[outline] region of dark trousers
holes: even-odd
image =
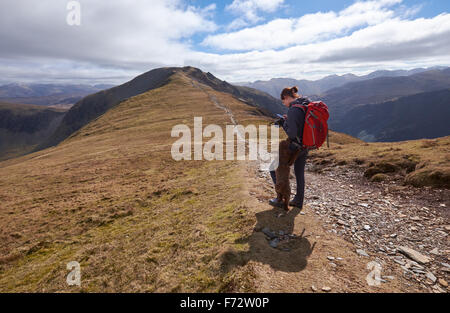
[[[294,172],[296,177],[297,187],[297,192],[294,201],[299,203],[303,205],[304,198],[305,184],[305,169],[306,159],[308,154],[308,150],[303,150],[299,155],[294,164]],[[275,186],[276,183],[276,176],[275,171],[270,171],[270,174],[274,183]]]

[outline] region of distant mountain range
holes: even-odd
[[[80,100],[84,97],[90,94],[113,87],[113,85],[100,84],[98,85],[66,84],[36,84],[14,83],[4,85],[0,86],[0,101],[11,103],[31,104],[40,105],[62,107],[69,107]]]
[[[382,77],[391,77],[408,76],[427,71],[444,69],[447,67],[433,67],[431,68],[420,68],[409,70],[394,70],[396,71],[382,70],[376,71],[364,76],[358,76],[353,74],[337,75],[331,75],[315,81],[309,80],[300,80],[289,78],[274,78],[268,81],[259,80],[252,83],[250,82],[246,82],[234,83],[237,85],[246,86],[260,90],[268,93],[278,99],[282,90],[284,87],[298,86],[301,94],[308,96],[316,95],[316,96],[324,94],[330,89],[339,87],[352,82],[357,82]]]
[[[450,104],[448,93],[450,86],[450,67],[436,67],[431,69],[420,68],[407,71],[377,71],[365,76],[358,76],[351,74],[340,76],[334,75],[315,81],[288,79],[273,79],[269,81],[258,81],[248,85],[268,92],[275,96],[279,96],[280,91],[287,86],[298,86],[301,93],[307,95],[313,100],[321,100],[328,105],[330,112],[329,126],[332,130],[355,136],[366,141],[397,141],[424,138],[433,138],[450,135],[450,124],[443,121],[443,117],[448,119]],[[421,105],[430,107],[430,111],[425,114],[419,109]]]

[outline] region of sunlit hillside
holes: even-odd
[[[247,290],[244,272],[223,273],[218,256],[228,245],[238,250],[246,248],[237,240],[253,228],[254,219],[246,209],[246,200],[243,196],[243,163],[236,161],[197,161],[177,162],[172,159],[170,149],[175,139],[170,136],[171,128],[178,123],[193,127],[193,116],[202,116],[204,124],[231,125],[230,117],[211,102],[210,95],[231,109],[240,124],[260,121],[267,123],[259,111],[229,95],[217,92],[179,72],[171,77],[170,83],[162,87],[131,98],[112,109],[74,134],[58,146],[19,158],[0,163],[0,291],[69,291],[64,278],[67,273],[66,264],[73,260],[79,261],[83,269],[83,285],[79,291],[215,291],[232,289]],[[237,274],[243,282],[237,285],[232,282]]]

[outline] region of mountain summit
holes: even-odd
[[[210,73],[206,73],[194,67],[187,66],[182,68],[176,67],[158,68],[145,73],[122,85],[87,96],[77,103],[68,111],[60,125],[57,129],[44,143],[39,146],[37,150],[56,145],[84,126],[121,102],[132,97],[163,86],[169,82],[172,75],[179,72],[183,73],[198,82],[206,85],[217,91],[229,93],[238,99],[253,107],[258,107],[264,114],[269,115],[286,111],[280,101],[263,92],[248,87],[234,86],[217,78]],[[183,90],[179,90],[177,97],[183,97]]]

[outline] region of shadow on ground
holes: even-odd
[[[292,234],[294,230],[294,225],[295,219],[301,210],[299,208],[295,208],[286,213],[283,209],[273,208],[274,209],[256,213],[257,223],[251,236],[238,240],[238,243],[248,243],[249,247],[248,251],[243,251],[227,250],[220,255],[220,260],[221,268],[224,272],[228,272],[237,266],[242,266],[252,260],[270,265],[273,269],[288,272],[298,272],[302,270],[306,267],[308,258],[311,254],[314,248],[315,242],[312,246],[310,242],[304,235],[305,229],[294,238],[289,238],[289,240],[280,240],[275,249],[270,245],[266,235],[261,231],[264,229],[269,229],[280,238],[280,231],[286,234]]]

